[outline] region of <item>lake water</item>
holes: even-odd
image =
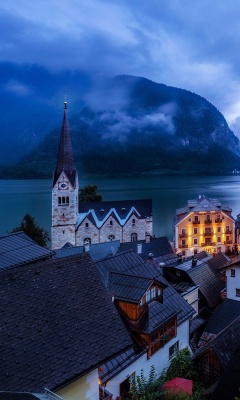
[[[103,195],[103,200],[119,200],[152,198],[153,202],[153,233],[157,236],[166,236],[172,241],[174,230],[174,214],[176,209],[185,206],[188,199],[194,199],[203,194],[211,198],[218,198],[222,203],[231,206],[233,218],[240,212],[240,176],[208,177],[181,177],[149,176],[151,177],[127,178],[96,178],[94,179],[80,178],[79,181],[81,187],[87,184],[98,184],[99,192]],[[0,180],[1,184],[0,189],[0,236],[4,235],[20,224],[22,217],[27,213],[31,214],[39,224],[50,232],[51,226],[51,180]]]

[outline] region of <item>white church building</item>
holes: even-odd
[[[149,240],[152,235],[152,199],[83,203],[78,200],[79,185],[78,180],[78,174],[74,164],[67,110],[67,102],[64,102],[64,113],[60,141],[56,168],[53,174],[52,189],[52,228],[51,232],[52,240],[52,249],[58,249],[69,243],[74,246],[102,243],[107,241],[118,240],[122,243],[140,240]]]

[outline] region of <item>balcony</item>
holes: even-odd
[[[226,240],[228,241],[224,241],[224,244],[232,244],[232,240]]]
[[[222,223],[222,219],[221,218],[217,218],[216,220],[215,218],[215,223]]]
[[[205,222],[205,224],[211,224],[212,222],[212,220],[208,219],[206,219]]]
[[[180,233],[179,236],[181,238],[187,238],[188,236],[188,234],[184,233]]]
[[[195,224],[200,224],[200,220],[193,220],[192,223]]]
[[[229,229],[225,231],[225,234],[232,234],[232,230],[229,230]]]
[[[216,242],[209,242],[205,243],[201,243],[201,247],[212,246],[216,246]]]
[[[186,244],[183,244],[179,245],[179,248],[188,248],[188,245]]]
[[[212,236],[214,233],[211,231],[207,231],[209,232],[205,232],[204,231],[203,236]]]

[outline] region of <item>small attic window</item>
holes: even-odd
[[[125,206],[124,208],[123,206],[121,210],[123,211],[121,212],[123,212],[127,211],[126,210]]]
[[[104,209],[102,209],[101,208],[100,213],[104,213]]]

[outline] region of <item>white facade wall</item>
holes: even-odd
[[[238,295],[236,295],[236,289],[239,289],[240,292],[240,266],[236,265],[231,266],[233,267],[227,269],[226,272],[226,295],[228,299],[237,300],[235,301],[240,301],[240,296]],[[235,270],[235,277],[233,276],[231,276],[231,270]]]
[[[119,394],[120,383],[127,379],[131,374],[140,375],[142,369],[143,369],[144,375],[148,378],[150,370],[152,365],[154,365],[157,376],[161,375],[164,369],[168,368],[170,363],[169,354],[169,348],[178,341],[179,343],[179,350],[188,347],[190,351],[189,342],[189,319],[180,325],[177,329],[177,336],[171,339],[164,347],[160,349],[153,355],[147,360],[147,352],[143,355],[137,360],[132,364],[121,372],[115,377],[107,383],[106,389],[113,394],[113,399],[120,395]]]
[[[59,178],[54,186],[52,190],[52,249],[62,248],[61,247],[68,242],[76,246],[75,239],[75,224],[77,219],[78,211],[78,179],[76,175],[76,186],[74,187],[71,185],[68,178],[64,172],[62,172]],[[66,199],[68,196],[69,200],[68,204],[59,203],[59,199],[64,197]],[[61,183],[65,183],[67,188],[68,189],[61,189]]]
[[[190,292],[185,294],[183,297],[193,308],[195,311],[195,315],[194,313],[193,317],[197,315],[198,315],[198,297],[199,299],[198,291],[198,287],[196,288]]]

